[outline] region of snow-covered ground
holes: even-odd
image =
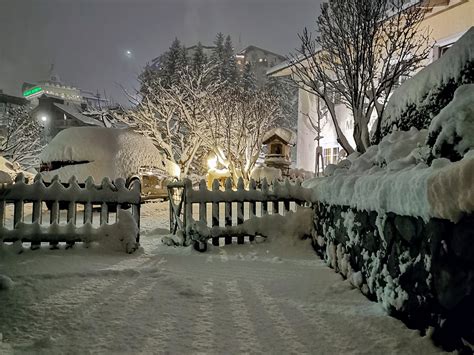
[[[21,353],[49,354],[64,353],[131,353],[135,354],[170,353],[268,353],[367,354],[430,354],[439,352],[426,337],[420,337],[418,332],[407,329],[401,322],[386,315],[379,304],[371,302],[325,265],[315,254],[307,241],[285,240],[214,248],[202,254],[188,248],[167,247],[160,243],[161,237],[168,232],[168,206],[164,203],[145,204],[142,209],[142,250],[131,255],[105,251],[95,247],[86,249],[78,245],[73,249],[25,251],[17,255],[10,247],[0,251],[0,274],[8,275],[15,283],[11,289],[0,291],[0,354]]]

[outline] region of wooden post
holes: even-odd
[[[232,206],[231,202],[227,201],[225,203],[225,227],[233,226],[232,225]],[[228,192],[232,191],[232,182],[230,178],[227,178],[225,184],[225,191]],[[227,235],[225,237],[225,244],[232,244],[232,237]]]
[[[237,225],[243,224],[244,220],[244,202],[242,201],[238,201],[237,204]],[[237,191],[241,194],[244,190],[244,183],[242,177],[240,177],[238,181],[237,187]],[[240,234],[237,238],[237,243],[240,244],[244,244],[244,236]]]
[[[107,203],[103,202],[101,206],[100,219],[100,225],[108,224],[109,220],[109,216],[108,207]]]
[[[203,196],[208,192],[207,187],[207,185],[204,179],[202,179],[199,184],[200,197],[199,208],[199,221],[204,223],[207,227],[207,205],[205,201],[203,201]]]
[[[261,188],[263,195],[263,200],[261,203],[261,215],[262,217],[266,215],[268,215],[268,196],[269,188],[268,183],[266,178],[264,178],[262,182],[262,188]]]
[[[212,227],[218,227],[219,225],[219,216],[220,218],[219,209],[219,203],[215,202],[212,202]],[[215,195],[217,195],[219,190],[219,181],[215,178],[212,184],[212,191],[213,191]],[[219,246],[219,237],[214,237],[216,238],[212,238],[212,244],[215,246]]]
[[[55,224],[59,223],[59,212],[60,214],[59,207],[59,201],[55,200],[52,204],[50,214],[50,224]],[[58,241],[52,241],[48,244],[50,244],[50,249],[58,249]]]
[[[76,204],[74,201],[70,201],[68,205],[67,214],[67,224],[71,224],[75,227],[76,226],[77,218],[76,208]],[[68,249],[74,246],[75,242],[76,241],[69,241],[67,242],[66,243],[66,249]]]
[[[32,218],[32,223],[36,223],[41,224],[42,220],[42,201],[40,200],[36,200],[38,201],[33,201]],[[31,244],[30,249],[32,250],[36,250],[40,248],[41,242],[37,241],[31,241]]]
[[[253,218],[256,217],[256,203],[253,196],[256,193],[254,193],[256,190],[256,184],[255,180],[251,179],[250,182],[249,187],[249,191],[251,191],[250,196],[251,194],[249,205],[249,218]],[[249,236],[249,241],[251,242],[255,240],[255,236]]]

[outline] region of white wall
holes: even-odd
[[[297,157],[296,168],[314,172],[315,166],[316,144],[315,138],[317,134],[313,129],[306,114],[316,118],[317,97],[305,91],[300,89],[299,91],[298,110],[298,124],[297,149]],[[320,144],[322,148],[333,148],[338,147],[342,149],[337,142],[337,138],[333,122],[328,114],[326,119],[321,121],[323,139],[322,137]],[[336,106],[336,114],[339,119],[339,123],[350,144],[355,147],[354,140],[352,134],[352,126],[349,124],[352,120],[352,115],[344,105],[341,104]]]

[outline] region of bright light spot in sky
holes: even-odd
[[[130,50],[126,50],[125,55],[130,58],[132,56],[132,52]]]
[[[41,120],[42,122],[46,122],[47,120],[47,116],[43,115],[42,117],[41,115]]]

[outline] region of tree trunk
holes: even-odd
[[[351,154],[355,151],[349,143],[346,137],[342,131],[337,120],[334,104],[325,100],[326,106],[327,106],[335,128],[338,142],[346,152],[348,156],[349,155]]]

